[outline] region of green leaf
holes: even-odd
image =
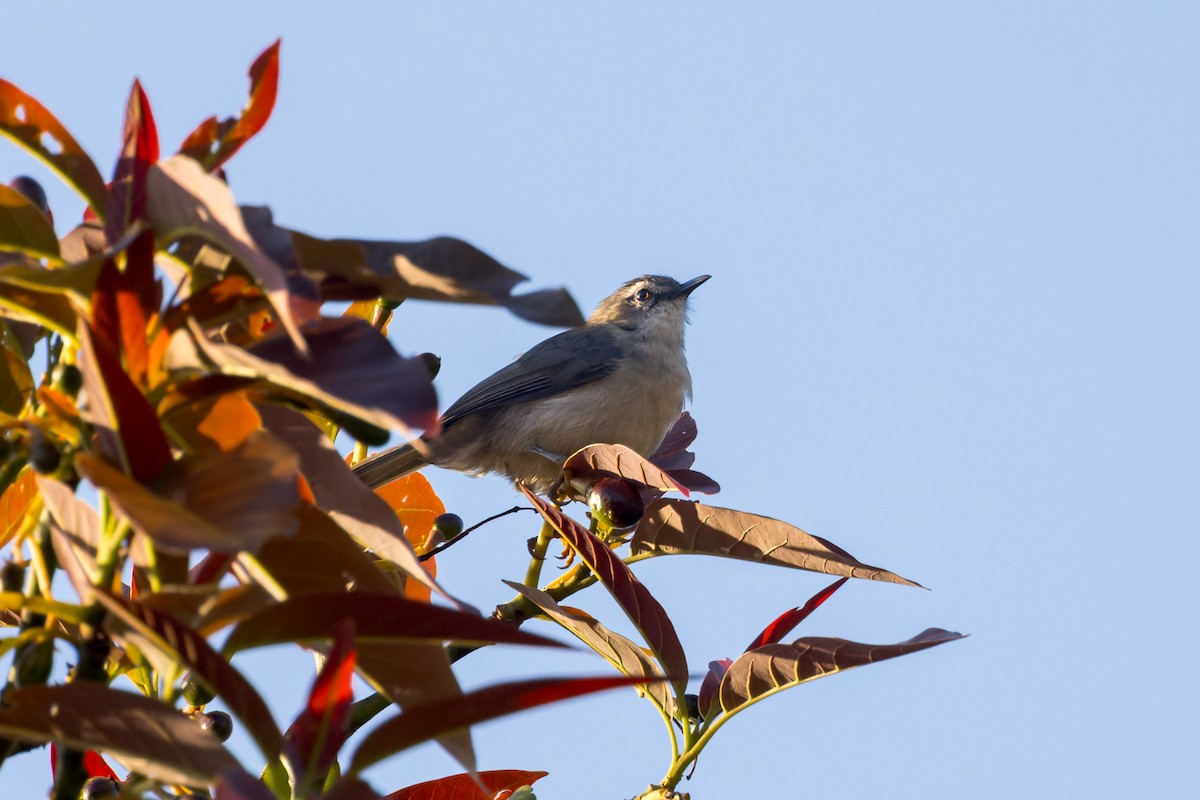
[[[17,251],[39,258],[46,258],[57,262],[60,258],[59,243],[53,227],[44,212],[22,193],[4,185],[0,185],[0,249]]]

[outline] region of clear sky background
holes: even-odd
[[[1101,798],[1190,796],[1197,782],[1196,591],[1200,302],[1200,6],[1190,3],[338,3],[83,4],[59,2],[6,5],[0,73],[49,105],[107,172],[114,161],[132,77],[144,80],[166,149],[208,114],[230,115],[243,105],[254,55],[282,35],[282,87],[273,121],[228,167],[240,201],[271,204],[280,223],[319,235],[415,239],[446,233],[466,238],[542,286],[566,284],[586,311],[625,279],[647,272],[715,277],[694,295],[688,344],[695,384],[698,465],[724,484],[712,503],[782,518],[933,590],[852,582],[798,631],[875,643],[902,641],[931,625],[971,633],[970,639],[799,687],[747,711],[718,734],[684,789],[696,797]],[[668,762],[662,721],[630,692],[618,692],[483,726],[474,735],[482,768],[548,769],[539,797],[627,798],[660,778]],[[638,572],[672,614],[694,667],[739,652],[764,623],[828,583],[823,576],[700,557],[643,563]],[[444,403],[549,333],[497,310],[413,303],[400,308],[391,337],[401,352],[438,351],[445,361],[438,385]],[[512,595],[498,580],[522,576],[534,518],[521,515],[473,535],[440,564],[446,586],[485,610]],[[605,672],[606,664],[587,653],[483,653],[461,663],[469,687],[519,675]],[[284,719],[300,708],[311,660],[277,650],[241,662]],[[471,522],[516,502],[504,480],[428,473],[449,507]],[[458,770],[431,745],[368,773],[380,792]],[[0,179],[27,172],[46,183],[62,230],[78,217],[79,201],[16,147],[0,141]],[[38,797],[50,782],[44,753],[16,758],[0,772],[0,797]],[[573,600],[621,630],[616,609],[594,588]],[[240,735],[233,743],[255,770],[254,751]]]

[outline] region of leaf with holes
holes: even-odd
[[[503,792],[515,790],[523,786],[531,785],[549,773],[542,771],[504,770],[495,770],[469,774],[460,774],[432,780],[404,788],[385,796],[382,800],[492,800]],[[481,783],[486,789],[486,794],[479,789]]]
[[[189,134],[180,148],[180,153],[198,161],[210,172],[222,166],[251,138],[265,126],[274,108],[278,89],[280,39],[276,41],[256,58],[249,70],[251,85],[248,103],[239,115],[218,122],[215,116],[208,118]]]
[[[56,117],[38,101],[10,82],[0,79],[0,131],[40,159],[79,193],[96,213],[104,214],[107,203],[107,190],[104,179],[94,163]]]
[[[648,695],[660,709],[669,710],[673,702],[662,671],[646,650],[627,638],[608,629],[597,620],[581,610],[562,607],[548,594],[532,587],[506,580],[506,584],[538,606],[552,620],[574,635],[625,675],[650,679],[656,682],[636,686],[638,693]]]
[[[568,677],[535,679],[494,685],[447,700],[430,702],[413,707],[378,726],[363,739],[355,753],[348,774],[356,775],[368,767],[396,753],[440,735],[513,713],[613,688],[643,683],[645,678],[617,677]]]
[[[683,554],[711,555],[842,576],[921,587],[916,583],[885,570],[861,563],[848,553],[830,542],[775,519],[676,499],[661,499],[648,507],[631,540],[631,553],[636,557]]]
[[[74,749],[93,749],[114,755],[133,771],[165,783],[195,786],[208,784],[224,771],[238,767],[237,762],[215,737],[176,709],[159,701],[92,682],[81,681],[61,686],[27,686],[8,693],[5,708],[0,709],[0,734],[14,740],[33,743],[52,741]]]
[[[170,615],[137,601],[117,597],[98,591],[94,596],[109,612],[105,620],[105,627],[114,640],[126,645],[133,645],[162,673],[168,673],[172,664],[182,664],[211,691],[220,697],[222,705],[238,717],[268,761],[279,755],[282,743],[282,735],[273,720],[270,710],[260,695],[241,673],[211,647],[203,636]]]
[[[596,536],[567,516],[557,507],[539,497],[522,486],[521,490],[545,519],[563,538],[604,585],[641,634],[666,673],[672,677],[672,683],[678,695],[683,693],[688,672],[685,654],[672,623],[666,612],[645,586],[639,582],[628,567]]]
[[[862,644],[841,639],[818,637],[801,638],[790,644],[771,644],[746,653],[733,662],[722,678],[718,698],[723,713],[731,715],[766,697],[788,688],[856,667],[912,653],[962,638],[963,634],[932,628],[905,642],[887,645]]]

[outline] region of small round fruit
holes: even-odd
[[[182,685],[183,696],[188,703],[194,707],[201,707],[212,701],[215,695],[205,687],[202,683],[198,681],[189,674],[185,679]]]
[[[8,186],[23,195],[44,213],[49,213],[49,205],[47,196],[44,189],[39,182],[28,176],[21,175],[14,178]]]
[[[24,567],[12,561],[6,561],[0,569],[0,587],[6,592],[21,592],[24,584],[25,571]]]
[[[72,397],[76,396],[82,387],[83,382],[82,371],[74,364],[60,362],[55,369],[54,383],[56,387],[65,394]]]
[[[433,525],[442,535],[447,540],[453,539],[461,535],[464,529],[464,523],[462,519],[459,515],[452,513],[445,513],[438,516],[434,521]]]
[[[620,529],[630,527],[639,521],[644,511],[644,504],[636,484],[622,478],[603,478],[593,483],[587,490],[587,503],[593,515],[601,524],[614,529]]]
[[[84,785],[81,795],[81,800],[117,800],[120,796],[120,784],[109,776],[97,776],[89,779]]]
[[[689,693],[683,696],[683,704],[686,715],[689,720],[698,720],[703,718],[699,708],[699,700],[698,695]]]
[[[30,446],[29,457],[29,462],[35,471],[45,475],[54,473],[58,468],[61,462],[61,454],[54,444],[44,437],[35,437]]]
[[[229,739],[233,730],[233,723],[230,715],[222,711],[211,711],[194,715],[202,729],[207,730],[217,737],[219,741],[223,742]]]

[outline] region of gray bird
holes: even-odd
[[[356,465],[353,471],[373,488],[429,464],[473,474],[500,473],[538,493],[549,493],[557,481],[565,458],[582,447],[599,442],[625,445],[645,457],[655,451],[691,396],[691,379],[685,358],[684,339],[688,295],[712,276],[704,275],[681,284],[670,277],[648,275],[629,281],[600,303],[584,325],[550,337],[465,393],[442,415],[440,435],[424,440],[429,455],[423,456],[410,443],[386,450]]]

